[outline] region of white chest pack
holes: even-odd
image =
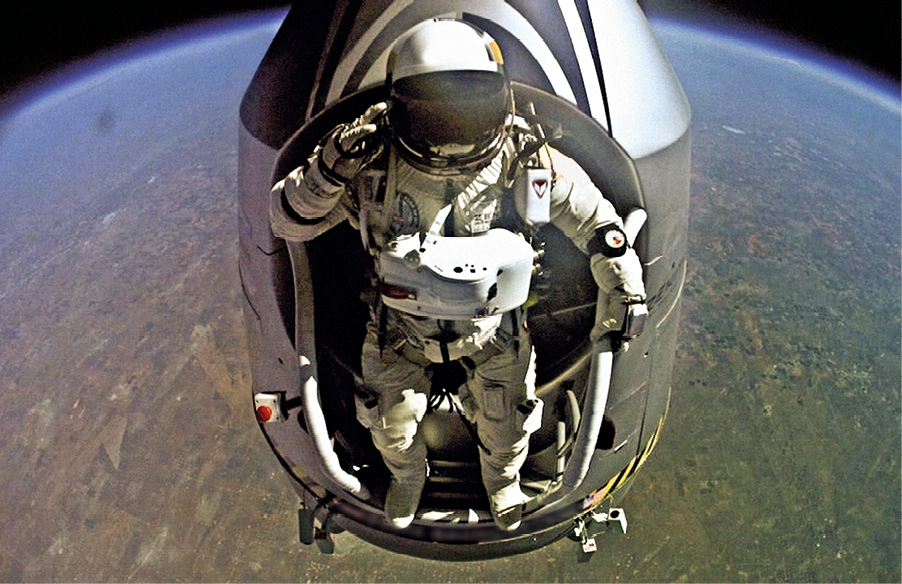
[[[383,284],[382,298],[386,305],[406,313],[439,319],[459,320],[485,317],[506,312],[527,301],[536,253],[523,237],[505,229],[494,228],[481,235],[466,237],[446,237],[437,235],[451,209],[450,204],[439,212],[428,233],[402,235],[392,240],[376,256],[376,267]]]

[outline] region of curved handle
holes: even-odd
[[[639,232],[644,225],[647,219],[647,214],[645,210],[641,208],[635,208],[627,214],[623,221],[623,230],[631,246],[633,245]]]
[[[588,472],[604,416],[609,391],[613,359],[613,353],[609,346],[592,355],[589,382],[580,424],[575,443],[574,451],[566,465],[563,478],[563,484],[566,489],[574,489],[579,487]]]
[[[301,396],[303,411],[309,434],[313,442],[316,453],[327,476],[337,485],[361,500],[370,499],[370,493],[358,478],[348,473],[342,468],[332,445],[319,398],[318,385],[313,375],[308,375],[302,386]],[[310,368],[311,362],[301,354],[299,359],[302,375]]]

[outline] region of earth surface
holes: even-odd
[[[222,22],[108,55],[77,75],[62,75],[3,113],[0,130],[0,469],[0,581],[900,581],[900,519],[900,110],[898,88],[889,90],[824,58],[661,21],[653,23],[694,108],[689,268],[670,412],[659,444],[624,501],[630,529],[600,535],[598,553],[579,564],[575,542],[565,540],[526,555],[477,563],[430,562],[385,552],[347,534],[337,536],[334,556],[298,544],[295,495],[258,429],[253,414],[237,266],[236,186],[238,103],[284,12]]]

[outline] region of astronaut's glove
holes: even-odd
[[[600,298],[596,315],[596,323],[590,334],[590,340],[601,350],[605,347],[614,352],[628,350],[630,341],[638,337],[644,330],[648,317],[648,310],[643,297],[625,298],[621,296],[610,296],[605,299]]]
[[[629,302],[626,306],[626,312],[621,332],[624,339],[628,341],[637,337],[644,331],[648,317],[648,308],[645,302]]]
[[[626,350],[630,340],[639,335],[648,311],[645,305],[646,296],[644,287],[642,265],[634,249],[629,246],[627,239],[620,226],[612,223],[598,229],[589,244],[591,272],[599,290],[595,324],[589,338],[596,343],[603,339],[610,341],[615,350]]]
[[[619,336],[619,348],[615,338],[615,343],[614,347],[615,351],[619,349],[624,351],[628,350],[630,341],[636,338],[644,331],[648,317],[648,308],[644,301],[642,302],[627,303],[622,326]]]
[[[382,140],[378,139],[379,121],[387,110],[387,103],[381,102],[367,108],[364,114],[351,123],[337,126],[326,138],[321,149],[318,163],[321,174],[329,181],[340,187],[356,175],[358,171],[375,157],[381,149]]]

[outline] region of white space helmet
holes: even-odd
[[[390,54],[387,70],[387,81],[390,85],[392,105],[389,115],[394,131],[394,140],[402,156],[412,164],[428,172],[461,172],[487,165],[500,149],[507,134],[513,108],[511,90],[504,71],[502,55],[496,42],[486,33],[463,21],[446,19],[435,19],[418,24],[399,40]]]

